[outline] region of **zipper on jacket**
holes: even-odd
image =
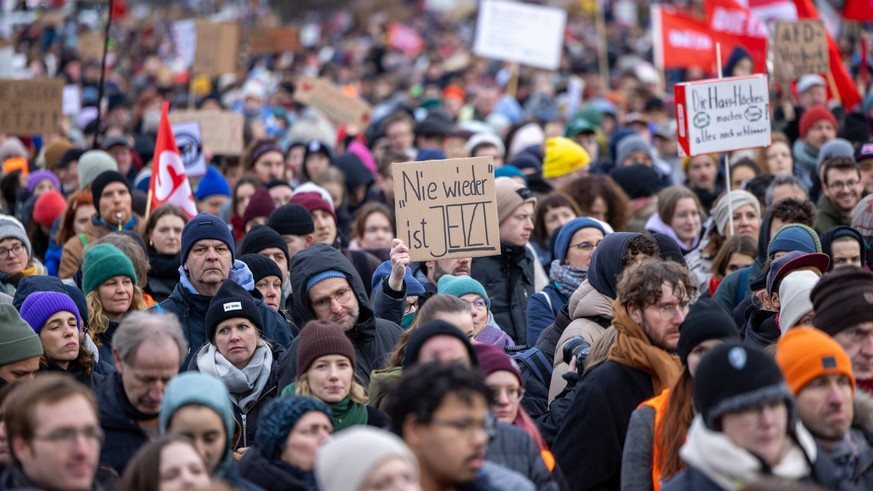
[[[247,414],[241,414],[242,426],[243,447],[248,447],[247,442],[246,431],[247,433]]]

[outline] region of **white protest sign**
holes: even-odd
[[[507,61],[549,70],[557,70],[560,62],[567,13],[562,9],[497,0],[484,0],[480,5],[473,51],[479,56]]]
[[[177,54],[186,68],[190,68],[193,64],[195,57],[197,34],[196,22],[193,18],[177,21],[172,23],[172,37]]]
[[[678,84],[674,86],[678,141],[685,153],[692,156],[708,153],[715,153],[768,146],[771,142],[771,122],[769,118],[769,96],[767,75],[753,75],[700,81]]]
[[[78,115],[81,110],[81,95],[79,86],[74,84],[64,85],[62,96],[62,109],[64,115]]]
[[[177,144],[186,173],[188,177],[199,177],[207,174],[207,164],[202,152],[202,137],[200,125],[199,121],[186,121],[177,123],[171,125],[173,134]]]

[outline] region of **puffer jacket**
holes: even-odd
[[[526,247],[509,246],[501,243],[501,255],[477,258],[472,262],[470,276],[482,284],[491,300],[491,311],[498,326],[511,337],[515,344],[521,345],[527,342],[527,331],[526,308],[529,297],[535,294],[534,253]]]

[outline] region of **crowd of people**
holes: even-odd
[[[610,72],[603,75],[591,55],[593,21],[582,12],[569,17],[560,71],[546,72],[471,56],[472,15],[456,19],[415,2],[397,2],[422,45],[402,41],[382,13],[364,21],[341,9],[304,19],[297,53],[247,54],[240,72],[216,77],[194,74],[181,61],[169,9],[117,11],[105,76],[77,42],[89,28],[88,6],[66,6],[61,20],[12,23],[10,37],[29,77],[60,79],[79,88],[81,109],[59,121],[52,135],[0,134],[0,489],[166,491],[195,489],[336,491],[828,489],[838,491],[873,489],[873,93],[857,107],[843,107],[829,95],[827,77],[808,73],[771,105],[772,143],[766,148],[680,157],[670,92],[645,57],[647,31],[609,11]],[[396,227],[392,163],[483,156],[493,158],[500,254],[414,262]],[[243,113],[245,153],[236,157],[201,148],[209,166],[205,176],[190,178],[198,215],[168,203],[151,209],[148,197],[161,104],[165,99],[174,107]],[[299,75],[320,75],[372,105],[372,121],[364,127],[343,124],[293,98]],[[219,10],[247,29],[258,29],[270,10],[254,1],[247,10]],[[751,56],[738,47],[725,64],[725,76],[751,73]],[[841,44],[863,96],[872,62],[854,63],[851,42]],[[703,66],[666,77],[706,78]]]

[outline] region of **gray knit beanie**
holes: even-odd
[[[27,250],[28,257],[32,259],[32,249],[30,241],[22,224],[16,219],[10,216],[0,215],[0,241],[9,238],[19,239]]]
[[[82,154],[78,161],[78,181],[80,189],[90,189],[92,183],[96,177],[105,171],[111,170],[118,171],[117,163],[111,155],[104,151],[100,150],[91,150]]]
[[[367,477],[378,465],[392,458],[400,458],[407,461],[416,472],[415,480],[417,481],[418,464],[414,455],[400,438],[387,431],[365,426],[356,426],[342,431],[318,451],[315,469],[317,482],[321,491],[334,491],[357,490],[361,488]]]

